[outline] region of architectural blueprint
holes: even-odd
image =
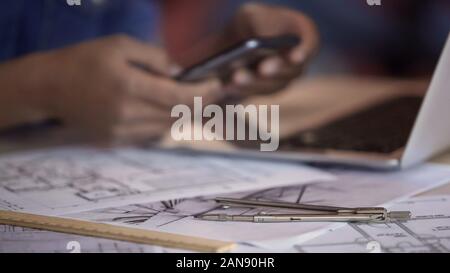
[[[281,238],[288,238],[288,243],[294,236],[297,243],[300,239],[330,226],[330,223],[270,223],[265,224],[203,221],[195,219],[196,215],[206,213],[253,214],[275,212],[267,209],[230,208],[226,209],[217,205],[213,200],[215,196],[182,199],[174,199],[166,201],[143,203],[97,210],[68,215],[70,217],[122,225],[130,225],[148,229],[210,238],[243,242],[264,248],[279,248],[283,249],[291,247],[290,242],[286,246]],[[292,185],[240,193],[229,194],[228,196],[249,199],[332,205],[355,207],[362,206],[373,206],[387,203],[422,191],[450,181],[450,168],[446,166],[428,164],[417,168],[401,172],[384,173],[330,169],[329,171],[338,178],[334,181],[330,182],[299,185]]]
[[[292,238],[288,247],[280,249],[271,249],[258,247],[254,245],[242,243],[233,251],[241,252],[373,252],[450,252],[450,196],[434,196],[428,197],[413,198],[391,204],[391,209],[412,211],[413,217],[410,221],[402,223],[376,224],[349,224],[324,230],[323,235],[302,243],[297,243]],[[126,253],[155,252],[179,252],[179,250],[94,238],[21,228],[9,226],[0,226],[0,252],[61,252],[65,253],[90,252]]]
[[[250,199],[358,207],[385,204],[422,192],[450,181],[450,168],[444,165],[427,164],[399,172],[374,172],[332,168],[321,171],[301,165],[263,162],[232,158],[130,148],[110,149],[65,148],[6,155],[0,157],[0,210],[21,210],[115,224],[223,240],[231,240],[239,243],[238,251],[288,251],[292,252],[347,251],[366,251],[376,245],[383,251],[439,251],[448,249],[448,217],[443,209],[449,206],[446,198],[443,207],[429,205],[440,210],[435,213],[421,213],[410,222],[385,225],[386,232],[378,232],[383,226],[361,225],[346,226],[327,223],[275,223],[267,224],[201,221],[194,218],[197,214],[208,213],[255,214],[281,211],[241,208],[225,208],[217,205],[213,199],[218,196],[225,196]],[[80,236],[0,226],[0,251],[35,252],[71,252],[81,245],[81,252],[156,252],[172,250]],[[402,203],[409,209],[420,203],[412,200],[417,203]],[[436,244],[435,235],[442,235]]]
[[[329,230],[325,234],[307,242],[299,244],[293,244],[293,250],[301,252],[371,252],[375,251],[392,253],[419,252],[431,252],[435,253],[444,252],[450,252],[450,196],[437,196],[433,197],[425,197],[415,198],[395,203],[390,208],[394,210],[408,210],[412,211],[413,216],[410,221],[402,223],[376,224],[349,224],[343,227]]]
[[[130,148],[105,149],[85,148],[66,148],[5,155],[0,158],[0,209],[17,210],[24,210],[37,213],[59,215],[79,211],[144,202],[156,201],[174,198],[183,198],[195,196],[240,191],[292,184],[311,183],[315,181],[329,181],[332,176],[318,170],[296,164],[280,164],[238,159],[232,159],[157,150]]]
[[[143,253],[166,252],[166,249],[154,246],[145,245],[95,238],[52,232],[17,227],[0,225],[0,253],[25,253],[113,253]]]

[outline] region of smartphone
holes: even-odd
[[[296,46],[300,43],[300,39],[294,35],[282,35],[284,36],[272,37],[258,37],[245,40],[218,53],[197,64],[190,67],[184,70],[175,78],[179,81],[188,81],[186,82],[199,81],[211,77],[217,77],[225,81],[228,80],[233,71],[241,67],[245,67],[252,68],[256,65],[263,59],[272,55],[282,53]]]

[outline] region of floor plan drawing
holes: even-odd
[[[145,202],[175,198],[192,197],[201,194],[212,194],[216,192],[229,192],[280,185],[310,183],[316,181],[326,181],[333,179],[331,175],[305,166],[286,164],[269,163],[246,160],[221,158],[155,150],[132,148],[111,149],[75,148],[71,149],[60,149],[31,152],[0,157],[0,207],[14,206],[33,212],[43,212],[57,215],[74,211],[79,211],[129,204],[133,202]],[[30,203],[25,206],[21,201]],[[12,198],[19,202],[14,204]]]
[[[0,253],[89,253],[145,253],[166,252],[167,250],[163,248],[155,246],[137,244],[119,241],[88,237],[60,233],[10,226],[4,225],[0,225]]]
[[[288,247],[281,249],[270,249],[270,251],[281,252],[361,252],[365,253],[374,251],[392,253],[419,252],[430,252],[437,253],[450,251],[450,214],[448,210],[450,206],[450,196],[412,198],[404,201],[394,203],[390,209],[410,209],[413,213],[412,220],[402,223],[376,224],[349,224],[338,228],[325,231],[323,235],[309,241],[299,244],[293,243]],[[10,226],[0,225],[0,252],[51,252],[68,253],[74,251],[67,246],[73,241],[80,245],[80,252],[119,253],[164,252],[181,251],[152,246],[135,244],[124,242],[57,233]],[[247,244],[240,244],[235,251],[241,252],[263,252],[268,250]],[[142,221],[131,214],[127,220],[132,224],[139,224],[135,221]],[[136,210],[135,216],[139,214]],[[122,211],[124,215],[127,211]]]
[[[100,218],[94,220],[104,222],[137,225],[145,224],[147,227],[152,225],[156,228],[175,225],[180,221],[191,218],[204,213],[220,213],[222,212],[242,214],[257,214],[267,210],[258,209],[238,208],[228,209],[216,204],[213,197],[197,197],[195,198],[170,200],[144,204],[138,204],[115,208],[102,209],[94,212],[81,213],[80,215],[104,216]],[[249,193],[244,193],[232,194],[232,196],[247,199],[289,201],[294,200],[300,202],[301,198],[307,187],[314,187],[314,185],[300,185],[298,186],[290,186],[266,189]]]
[[[404,253],[419,252],[444,253],[450,251],[450,212],[448,209],[450,206],[450,196],[443,196],[439,197],[424,197],[412,199],[402,202],[395,203],[391,208],[397,210],[411,210],[413,214],[412,220],[405,222],[399,222],[384,224],[349,224],[344,227],[333,230],[308,242],[293,246],[298,252],[341,252],[345,251],[356,252],[368,252],[371,245],[378,245],[380,252],[393,253]]]
[[[217,195],[190,198],[174,199],[165,201],[142,203],[83,212],[67,215],[70,217],[122,225],[131,225],[149,229],[217,239],[230,240],[242,242],[257,241],[259,246],[265,246],[258,241],[278,238],[282,234],[287,237],[316,231],[328,227],[331,223],[284,223],[264,224],[202,221],[195,218],[195,216],[206,213],[220,213],[250,215],[262,213],[282,213],[288,211],[247,208],[225,208],[218,206],[214,199]],[[387,203],[431,186],[430,181],[446,181],[449,177],[448,170],[442,169],[444,171],[439,178],[432,171],[434,178],[423,176],[418,179],[413,170],[408,173],[396,173],[374,174],[369,178],[367,173],[354,172],[352,176],[335,169],[329,171],[336,176],[336,181],[277,187],[245,192],[226,194],[221,194],[221,196],[256,200],[277,201],[323,205],[334,205],[354,207],[363,206],[374,206]],[[439,168],[439,166],[424,167],[423,171]]]
[[[275,212],[268,210],[241,208],[225,208],[217,205],[213,199],[219,196],[252,199],[354,207],[385,204],[446,183],[450,180],[450,167],[437,164],[426,164],[400,172],[373,172],[333,168],[325,168],[321,170],[298,164],[276,163],[228,157],[222,157],[136,148],[99,149],[98,148],[69,148],[31,151],[3,155],[0,159],[0,209],[24,211],[46,215],[57,215],[91,221],[134,226],[140,228],[214,239],[235,241],[263,249],[286,249],[290,251],[308,251],[298,247],[313,233],[327,229],[331,223],[277,223],[260,225],[252,223],[215,222],[198,220],[194,216],[205,213],[253,214]],[[358,240],[369,240],[363,236]]]

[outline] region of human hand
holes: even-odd
[[[177,104],[193,104],[193,96],[202,96],[204,103],[210,103],[221,99],[222,95],[220,82],[213,80],[197,83],[178,83],[170,78],[172,66],[167,56],[163,50],[143,43],[125,36],[112,36],[83,43],[48,53],[45,62],[45,93],[40,106],[47,111],[50,116],[60,118],[67,126],[78,129],[84,136],[95,139],[108,139],[120,142],[143,141],[161,136],[170,126],[170,112],[172,107]]]
[[[280,7],[254,3],[250,3],[243,6],[238,12],[228,32],[230,39],[237,40],[241,40],[252,37],[267,36],[278,36],[286,34],[293,34],[298,36],[301,40],[300,44],[292,49],[284,55],[271,56],[260,62],[255,72],[248,69],[240,69],[233,74],[233,82],[235,86],[235,91],[241,94],[246,95],[257,93],[269,93],[280,90],[288,84],[292,80],[299,76],[307,63],[315,54],[319,45],[319,35],[315,25],[310,18],[299,12]]]

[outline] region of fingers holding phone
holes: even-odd
[[[296,35],[302,42],[297,46],[293,48],[282,58],[293,65],[304,64],[315,55],[319,46],[319,34],[315,23],[306,15],[301,12],[278,6],[267,5],[256,3],[250,3],[242,6],[238,12],[232,25],[234,29],[234,35],[238,36],[241,40],[249,37],[256,36],[272,37],[290,34]]]
[[[302,72],[309,61],[313,58],[317,51],[319,46],[319,35],[316,27],[313,21],[305,15],[299,12],[280,7],[254,3],[250,3],[243,6],[238,13],[233,24],[234,33],[242,39],[248,37],[257,36],[274,37],[288,34],[297,36],[302,42],[287,51],[283,51],[275,56],[270,56],[261,60],[256,70],[245,68],[235,71],[233,78],[233,82],[236,86],[236,92],[241,92],[246,94],[261,93],[270,93],[283,88],[292,80],[298,77]]]
[[[235,42],[232,46],[219,50],[215,53],[183,71],[176,79],[183,81],[198,81],[208,77],[219,77],[228,86],[227,90],[234,95],[243,96],[270,93],[283,89],[292,80],[301,74],[306,64],[316,52],[319,38],[315,26],[310,19],[300,13],[283,8],[258,4],[247,4],[242,7],[217,43],[218,49],[225,43]]]

